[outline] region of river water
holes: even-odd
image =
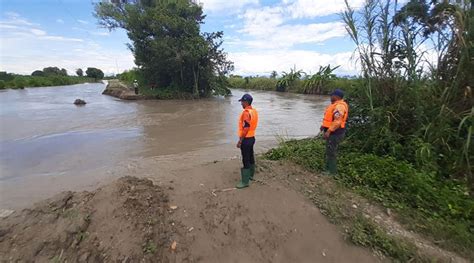
[[[102,94],[105,84],[80,84],[80,85],[0,91],[0,209],[20,207],[63,190],[92,188],[100,181],[122,175],[142,159],[152,158],[158,161],[156,169],[160,169],[160,165],[183,166],[238,157],[240,152],[235,148],[237,119],[242,109],[238,99],[245,91],[233,90],[233,96],[191,101],[122,101]],[[254,106],[259,112],[260,121],[257,133],[257,151],[262,152],[276,145],[279,138],[302,138],[316,135],[328,98],[317,96],[306,96],[283,93],[252,91]],[[74,106],[73,101],[78,98],[88,101],[86,106]]]

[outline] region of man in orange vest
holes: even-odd
[[[243,110],[240,116],[238,126],[238,132],[239,140],[236,147],[241,149],[243,167],[241,170],[241,179],[235,188],[241,189],[249,186],[249,180],[253,180],[255,169],[254,147],[255,141],[255,133],[258,123],[258,114],[256,110],[251,106],[253,100],[252,96],[248,94],[244,94],[240,100]]]
[[[340,142],[344,139],[346,130],[346,124],[348,117],[349,108],[347,103],[343,100],[344,94],[342,90],[336,88],[331,94],[331,103],[326,109],[322,126],[320,127],[321,132],[324,132],[324,138],[327,142],[326,143],[326,169],[329,173],[333,174],[337,174],[337,153]]]

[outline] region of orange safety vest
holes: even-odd
[[[246,136],[246,138],[254,137],[255,136],[255,132],[258,125],[258,112],[253,108],[248,108],[243,110],[239,118],[238,131],[238,136],[241,137],[243,130],[244,126],[244,122],[243,118],[244,116],[244,112],[248,112],[250,115],[250,125],[249,130]]]
[[[341,128],[345,128],[346,122],[348,118],[348,114],[349,108],[348,104],[343,100],[338,100],[327,107],[325,113],[323,122],[322,126],[325,128],[329,128],[334,120],[334,111],[337,105],[342,105],[345,107],[346,111],[343,117],[342,118]]]

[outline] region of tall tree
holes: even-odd
[[[83,76],[83,70],[81,68],[77,68],[79,69],[76,69],[76,74],[81,77]]]
[[[93,78],[97,80],[99,79],[103,79],[104,78],[104,74],[101,69],[90,67],[88,67],[86,71],[86,76],[90,78]]]
[[[57,67],[47,67],[43,69],[44,74],[49,76],[58,75],[56,76],[64,75],[64,74],[65,69],[62,69],[62,70]],[[66,73],[65,75],[67,75],[67,71]]]
[[[144,78],[149,84],[155,85],[159,88],[172,88],[176,90],[192,93],[197,97],[215,94],[228,94],[225,75],[233,69],[233,63],[227,60],[227,56],[221,47],[223,32],[205,33],[200,33],[200,25],[204,23],[204,16],[201,6],[190,0],[149,0],[145,1],[123,0],[124,1],[102,2],[95,5],[95,15],[98,19],[100,24],[110,30],[121,28],[125,29],[132,43],[129,47],[135,57],[135,62]]]

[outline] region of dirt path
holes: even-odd
[[[179,207],[172,217],[181,223],[182,242],[191,261],[213,262],[380,262],[369,250],[354,246],[345,241],[339,229],[328,221],[313,204],[309,202],[300,194],[276,181],[269,182],[265,184],[253,183],[250,188],[242,190],[230,190],[238,180],[240,163],[236,160],[203,165],[195,168],[175,171],[168,176],[174,190],[169,201]]]
[[[342,230],[329,222],[325,216],[301,194],[277,180],[268,180],[264,183],[253,183],[250,188],[242,190],[225,190],[233,187],[239,177],[240,162],[236,160],[225,161],[177,169],[158,165],[157,160],[146,160],[138,163],[129,173],[138,177],[146,177],[152,181],[133,179],[121,179],[92,192],[61,194],[52,199],[0,220],[0,261],[15,259],[66,262],[91,262],[95,260],[134,262],[141,260],[149,262],[381,262],[370,250],[355,246],[344,240]],[[257,173],[260,178],[273,176],[264,172]],[[176,249],[170,248],[176,240]]]

